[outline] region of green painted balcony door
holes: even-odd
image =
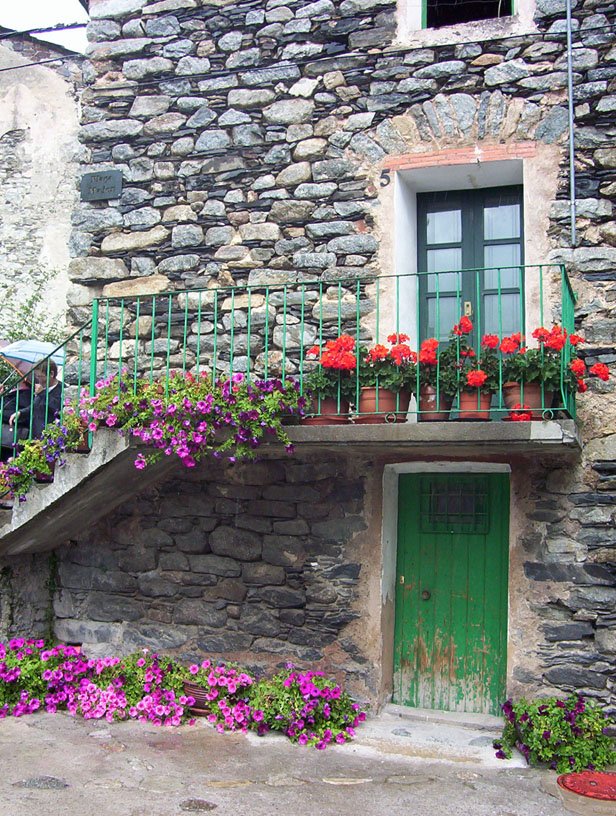
[[[519,185],[505,187],[418,194],[418,269],[420,276],[420,330],[422,338],[436,337],[443,342],[462,314],[467,314],[477,326],[477,334],[493,333],[505,335],[524,330],[523,275],[522,189]]]
[[[400,476],[394,654],[394,703],[421,708],[497,714],[506,690],[508,574],[509,482],[508,474],[417,473]]]

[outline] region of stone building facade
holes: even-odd
[[[586,339],[586,361],[614,364],[616,328],[613,312],[616,251],[612,203],[616,187],[613,113],[616,107],[616,49],[613,4],[596,0],[573,0],[572,55],[577,241],[571,242],[567,44],[564,0],[537,0],[529,13],[414,31],[407,3],[384,0],[229,2],[223,0],[91,0],[90,51],[80,137],[88,153],[83,169],[122,169],[124,184],[121,199],[79,207],[72,244],[81,250],[70,265],[69,317],[76,326],[86,319],[92,298],[226,287],[323,282],[331,329],[356,318],[352,286],[375,277],[395,280],[417,269],[417,202],[422,194],[522,187],[525,265],[564,263],[577,295],[576,328]],[[500,507],[505,591],[489,565],[473,564],[464,581],[481,573],[484,598],[498,597],[507,632],[497,651],[502,671],[494,695],[581,690],[615,706],[616,480],[616,408],[612,383],[594,382],[578,402],[578,436],[563,424],[560,444],[543,445],[539,430],[520,439],[502,425],[489,437],[475,430],[443,430],[440,438],[411,429],[368,436],[364,428],[310,435],[311,429],[297,429],[297,452],[291,460],[272,453],[261,463],[239,467],[203,465],[127,502],[98,526],[56,552],[51,602],[42,588],[39,607],[53,616],[56,636],[101,651],[151,646],[189,656],[204,651],[263,667],[287,661],[316,664],[345,677],[353,692],[377,705],[391,698],[406,703],[407,667],[398,650],[405,617],[399,541],[417,521],[403,515],[413,505],[418,478],[485,481],[491,507]],[[428,653],[418,641],[415,654],[433,692],[418,690],[414,705],[495,711],[488,694],[476,696],[473,662],[447,705],[434,689],[452,682],[456,660],[448,640]],[[560,280],[550,272],[542,286],[547,324],[561,320]],[[425,602],[454,577],[455,553],[433,564]],[[539,284],[530,270],[524,281],[527,315],[537,311]],[[15,559],[11,568],[46,573],[45,558]],[[473,645],[474,653],[488,653],[486,620]],[[301,323],[295,346],[313,341]],[[420,336],[409,311],[405,328]]]
[[[3,250],[0,259],[0,296],[7,308],[7,296],[12,307],[24,302],[36,291],[44,287],[47,311],[61,321],[66,309],[66,296],[69,283],[67,271],[70,256],[71,216],[77,200],[76,178],[83,148],[78,141],[79,120],[78,101],[82,58],[61,47],[39,42],[31,37],[3,29],[0,44],[0,241]],[[2,322],[7,325],[6,313]]]

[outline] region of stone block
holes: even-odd
[[[153,57],[148,59],[132,60],[125,62],[122,69],[125,77],[130,80],[139,80],[151,75],[171,72],[174,68],[174,64],[172,60],[160,57]]]
[[[271,637],[277,636],[281,630],[281,624],[277,616],[259,606],[247,605],[245,604],[242,609],[239,624],[241,629],[252,634]]]
[[[101,245],[101,251],[105,253],[113,253],[128,252],[160,245],[168,238],[169,232],[164,226],[157,226],[152,229],[144,231],[127,233],[112,233],[104,238]]]
[[[197,647],[204,653],[213,655],[222,654],[229,652],[241,652],[249,650],[252,644],[254,638],[250,634],[230,631],[222,633],[200,633],[197,640]]]
[[[90,257],[88,258],[77,258],[70,261],[68,270],[69,278],[80,283],[95,283],[103,281],[119,281],[129,277],[129,272],[123,259],[100,258]]]
[[[161,553],[159,557],[159,567],[161,571],[188,571],[190,567],[189,561],[186,555],[181,552],[173,552],[169,553]]]
[[[251,600],[257,598],[270,606],[278,608],[300,608],[305,606],[306,602],[306,594],[304,590],[294,589],[287,587],[282,587],[270,586],[259,589],[251,590],[249,598]]]
[[[103,297],[127,297],[127,298],[160,293],[171,290],[171,285],[169,280],[166,276],[154,274],[143,278],[132,279],[110,283],[104,286],[102,292]]]
[[[220,599],[237,603],[241,603],[246,597],[248,590],[242,580],[231,578],[227,578],[220,581],[213,587],[205,591],[204,596],[208,599]],[[252,564],[245,566],[253,566]]]
[[[178,584],[160,576],[157,572],[152,572],[141,573],[138,577],[138,584],[140,593],[147,597],[174,597],[178,592],[179,588]]]
[[[99,0],[99,2],[94,4],[90,12],[90,17],[92,20],[105,19],[121,19],[141,10],[148,0]]]
[[[169,624],[162,625],[154,624],[127,624],[122,634],[122,646],[128,653],[146,648],[154,652],[162,652],[180,647],[189,641],[194,634],[194,628],[183,626],[173,626]]]
[[[291,536],[277,535],[269,535],[265,534],[263,541],[263,560],[269,564],[280,566],[299,567],[303,565],[306,559],[306,552],[302,542],[295,537]]]
[[[590,670],[573,666],[557,667],[547,670],[544,676],[548,682],[557,687],[577,690],[581,688],[591,688],[600,689],[605,688],[607,681],[607,677],[597,672]]]
[[[245,584],[270,586],[273,585],[283,585],[286,580],[286,574],[283,567],[262,562],[247,562],[242,565],[242,579]]]
[[[204,626],[218,628],[224,627],[227,619],[226,613],[222,610],[216,609],[214,605],[199,599],[189,599],[183,598],[174,605],[173,614],[173,622],[177,624],[187,624],[200,627]]]
[[[210,535],[210,545],[213,553],[222,556],[228,556],[243,561],[255,561],[260,558],[262,546],[260,536],[250,531],[224,525],[220,525]]]
[[[89,596],[86,608],[86,613],[93,621],[133,621],[138,620],[144,616],[144,608],[140,602],[135,599],[102,593],[93,593]]]
[[[264,108],[263,115],[265,122],[272,124],[277,124],[288,125],[308,121],[312,116],[315,105],[311,100],[299,99],[285,100],[276,102]]]
[[[211,554],[203,555],[189,555],[190,568],[195,572],[214,575],[222,577],[238,577],[241,573],[241,566],[232,558],[227,558]]]

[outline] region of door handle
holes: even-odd
[[[431,598],[431,594],[430,591],[426,590],[423,590],[421,594],[422,599],[424,600],[428,600]]]

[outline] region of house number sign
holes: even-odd
[[[80,184],[81,201],[92,201],[114,199],[120,196],[122,189],[122,170],[109,170],[105,171],[87,173],[82,176]]]

